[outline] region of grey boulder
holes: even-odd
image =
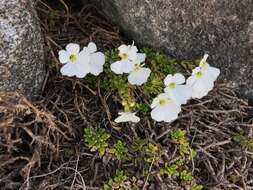
[[[31,98],[39,94],[45,76],[44,47],[43,39],[37,15],[32,0],[0,0],[0,91],[18,91]]]
[[[205,53],[210,53],[209,63],[218,67],[222,70],[221,80],[229,86],[234,88],[249,98],[253,98],[253,4],[253,0],[126,0],[100,0],[96,2],[111,21],[120,27],[120,28],[127,37],[134,40],[139,44],[152,47],[174,56],[179,59],[194,59],[199,58]]]

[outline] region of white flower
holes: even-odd
[[[209,55],[207,54],[205,54],[203,58],[200,62],[199,67],[201,67],[206,74],[210,76],[209,77],[214,81],[217,79],[220,73],[220,70],[218,68],[212,67],[207,63],[207,59]]]
[[[129,73],[132,69],[133,71],[134,66],[132,62],[132,61],[137,59],[137,52],[138,50],[134,44],[130,45],[122,45],[118,48],[119,52],[119,55],[121,59],[120,61],[117,61],[111,64],[111,70],[117,74]]]
[[[137,59],[133,61],[134,68],[133,69],[130,73],[128,77],[128,80],[130,84],[135,85],[141,85],[146,82],[147,82],[149,75],[150,77],[151,70],[148,68],[143,68],[141,64],[141,63],[145,61],[146,55],[147,54],[141,53],[137,53]]]
[[[192,98],[197,98],[199,99],[207,95],[209,91],[210,91],[213,89],[214,85],[214,81],[216,80],[220,73],[220,71],[218,68],[212,67],[207,63],[208,54],[205,54],[203,58],[200,62],[199,67],[195,68],[192,73],[192,77],[191,75],[187,80],[187,85],[191,86],[192,90]]]
[[[180,105],[182,104],[186,104],[188,99],[190,99],[192,94],[192,90],[190,86],[182,84],[185,83],[185,78],[182,74],[178,73],[174,74],[176,75],[170,75],[172,74],[167,75],[165,79],[164,78],[164,83],[166,87],[164,90],[168,97],[176,102]]]
[[[181,109],[180,105],[179,105],[174,101],[173,100],[168,98],[168,97],[165,93],[161,93],[163,94],[158,95],[153,101],[151,105],[152,110],[151,113],[151,117],[155,120],[160,122],[161,121],[170,122],[176,119],[177,119],[179,112],[180,114]]]
[[[59,53],[59,59],[60,63],[64,64],[60,70],[62,74],[70,77],[75,76],[79,78],[83,78],[84,77],[90,72],[89,59],[90,59],[85,52],[81,51],[80,53],[80,46],[77,44],[71,43],[66,46],[66,50],[60,50]]]
[[[200,67],[198,67],[194,69],[191,76],[187,79],[186,84],[190,86],[192,89],[192,98],[197,98],[199,99],[207,95],[209,91],[213,89],[214,84],[213,77],[212,79],[206,70]]]
[[[122,122],[132,122],[136,123],[140,121],[140,118],[135,115],[137,113],[127,112],[119,112],[119,116],[115,119],[115,122],[119,123]]]
[[[103,66],[105,62],[105,57],[103,53],[101,52],[96,52],[97,50],[96,44],[92,42],[90,42],[87,47],[84,47],[83,51],[84,51],[89,55],[90,59],[89,63],[90,67],[90,73],[96,76],[98,76],[102,71],[103,73]]]

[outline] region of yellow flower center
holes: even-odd
[[[128,60],[128,54],[124,53],[120,53],[119,56],[122,60]]]
[[[135,106],[135,102],[131,102],[130,105],[130,107],[134,107]]]
[[[176,87],[176,83],[171,83],[167,86],[171,89],[175,89]]]
[[[201,78],[203,75],[203,73],[199,71],[200,72],[198,72],[195,74],[196,78]]]
[[[167,103],[168,102],[164,99],[160,99],[162,100],[159,100],[159,105],[162,106],[166,105]]]
[[[69,58],[69,59],[71,63],[75,63],[77,60],[77,56],[75,54],[71,54]]]

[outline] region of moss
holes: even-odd
[[[147,54],[147,63],[150,68],[151,68],[152,72],[154,72],[161,75],[162,76],[170,74],[173,74],[180,71],[181,69],[177,61],[173,58],[161,53],[155,52],[154,50],[147,48],[143,48],[141,51]]]
[[[110,66],[112,63],[121,59],[118,54],[118,50],[116,49],[109,50],[104,53],[106,58],[104,66],[104,72],[98,77],[93,76],[89,74],[84,80],[91,88],[97,86],[97,81],[99,80],[100,87],[102,92],[106,94],[110,93],[114,93],[116,98],[117,103],[122,104],[124,112],[133,111],[138,111],[145,115],[150,111],[149,105],[154,97],[163,92],[164,87],[163,80],[168,74],[173,74],[177,72],[185,73],[189,68],[193,68],[196,64],[195,62],[185,61],[183,62],[179,62],[175,59],[171,57],[148,48],[141,49],[141,53],[146,53],[146,57],[145,66],[151,69],[152,72],[147,82],[143,85],[139,87],[133,86],[128,83],[127,74],[117,75],[111,71]],[[137,98],[135,94],[139,94],[142,99],[137,101]],[[182,63],[184,65],[182,68]]]
[[[110,66],[113,62],[120,60],[117,49],[113,49],[105,52],[106,62],[105,60],[104,71],[98,78],[100,87],[105,94],[109,92],[113,92],[116,96],[118,101],[123,107],[125,111],[138,111],[144,114],[146,114],[149,110],[146,102],[142,102],[138,101],[138,104],[134,94],[139,93],[135,91],[139,88],[142,97],[146,97],[149,101],[153,98],[159,94],[163,92],[164,85],[163,82],[164,77],[168,74],[173,74],[177,72],[185,72],[184,68],[173,58],[161,53],[156,52],[151,49],[147,48],[142,48],[141,52],[146,54],[147,57],[145,63],[146,67],[149,67],[152,71],[152,72],[147,82],[142,86],[137,88],[133,86],[128,83],[126,74],[120,75],[115,74],[111,71]],[[90,75],[85,78],[85,80],[88,84],[92,86],[96,86],[96,82],[97,78]]]
[[[250,138],[241,134],[235,134],[233,137],[233,141],[241,146],[246,149],[252,152],[253,152],[253,138]]]

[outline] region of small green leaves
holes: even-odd
[[[142,104],[138,104],[136,105],[136,109],[140,112],[144,114],[148,114],[148,113],[150,109],[150,105],[148,104],[144,103]]]
[[[187,170],[184,170],[179,173],[179,177],[182,182],[189,182],[193,180],[194,179],[190,171],[189,173]]]
[[[203,186],[201,185],[193,184],[195,185],[191,186],[190,190],[202,190],[203,188]]]
[[[178,142],[179,144],[179,152],[181,156],[184,156],[190,154],[188,146],[189,146],[189,145],[186,139],[185,134],[186,136],[186,131],[184,130],[178,129],[178,130],[171,132],[169,136],[172,140]]]
[[[168,166],[167,162],[164,167],[165,168],[161,168],[160,170],[160,174],[162,175],[166,175],[170,177],[172,177],[179,176],[178,167],[178,165],[174,164],[173,164],[170,166]]]
[[[160,155],[161,157],[159,147],[151,143],[149,143],[144,147],[145,157],[145,161],[149,163],[159,161],[160,159]]]
[[[239,134],[237,134],[233,136],[233,138],[234,142],[235,142],[240,145],[244,148],[248,149],[249,151],[253,152],[253,138],[250,138],[246,136]]]
[[[107,141],[110,137],[111,136],[107,133],[106,133],[105,129],[101,128],[96,129],[90,128],[85,128],[84,131],[84,139],[88,146],[91,150],[92,151],[98,151],[100,156],[102,157],[104,154],[109,145],[108,145]]]
[[[184,143],[180,143],[179,148],[179,152],[181,156],[188,155],[190,153],[189,150],[188,146],[189,146],[188,142],[182,142]]]
[[[152,71],[155,72],[159,72],[159,73],[167,75],[168,74],[173,74],[176,72],[177,68],[178,65],[176,60],[164,54],[155,52],[151,49],[147,48],[143,48],[142,50],[147,56],[147,60],[150,60],[151,64]]]
[[[183,182],[189,182],[193,180],[194,179],[191,173],[186,170],[184,170],[180,171],[180,166],[176,164],[173,164],[169,166],[166,163],[163,169],[162,167],[160,170],[160,174],[162,175],[166,175],[170,177],[179,177],[179,179]]]
[[[120,160],[124,160],[128,158],[128,150],[127,145],[126,143],[121,141],[122,140],[118,140],[117,143],[116,142],[111,150],[110,150],[113,155],[115,155],[116,159]]]
[[[149,80],[144,84],[143,89],[144,93],[148,95],[152,95],[155,96],[161,93],[162,93],[163,89],[163,82],[161,78],[158,74],[151,73]]]
[[[114,62],[119,60],[119,52],[116,48],[111,50],[105,52],[106,62],[105,60],[103,79],[104,80],[100,80],[100,84],[101,88],[105,91],[115,92],[117,95],[117,101],[120,102],[123,107],[124,112],[131,112],[137,110],[145,114],[150,110],[149,107],[142,103],[137,103],[136,98],[134,95],[135,88],[128,83],[127,75],[123,74],[124,75],[116,75],[111,72],[110,65]],[[146,54],[147,58],[145,62],[145,66],[149,67],[152,71],[152,72],[148,80],[141,88],[141,96],[148,97],[152,96],[154,97],[161,93],[162,93],[164,85],[163,80],[164,74],[170,74],[181,71],[182,68],[177,64],[176,60],[164,54],[161,54],[154,51],[151,49],[145,48],[141,51]],[[89,75],[87,78],[89,79]]]
[[[194,149],[190,149],[189,158],[189,160],[191,160],[196,157],[197,153]]]
[[[171,163],[170,166],[167,162],[160,170],[160,175],[164,176],[165,174],[169,177],[177,177],[182,183],[186,183],[190,185],[190,190],[200,190],[204,187],[202,185],[198,185],[194,183],[194,177],[187,167],[188,163],[197,155],[196,151],[190,148],[188,142],[186,138],[186,131],[184,130],[178,129],[173,131],[168,134],[168,138],[176,142],[176,146],[178,146],[178,150],[180,155],[179,159]]]
[[[181,182],[185,183],[189,183],[193,181],[194,177],[193,176],[190,172],[185,169],[182,170],[182,166],[179,162],[175,162],[175,164],[169,165],[166,162],[165,165],[162,169],[161,167],[159,174],[163,176],[166,175],[169,177],[178,177],[181,181]],[[204,187],[201,185],[200,185],[195,184],[191,186],[190,190],[200,190]]]
[[[102,189],[103,190],[122,190],[126,189],[124,187],[124,182],[129,178],[123,173],[125,172],[121,171],[117,170],[116,173],[116,175],[105,184],[104,185]]]
[[[171,135],[169,136],[171,139],[180,143],[180,142],[184,142],[185,140],[186,131],[184,130],[179,129],[177,130],[176,130],[172,132],[168,135]]]
[[[184,130],[179,129],[177,130],[176,130],[172,132],[167,136],[170,138],[172,139],[170,140],[176,141],[179,145],[179,152],[181,156],[186,157],[190,160],[194,158],[196,155],[196,151],[190,148],[186,138],[186,131]]]

